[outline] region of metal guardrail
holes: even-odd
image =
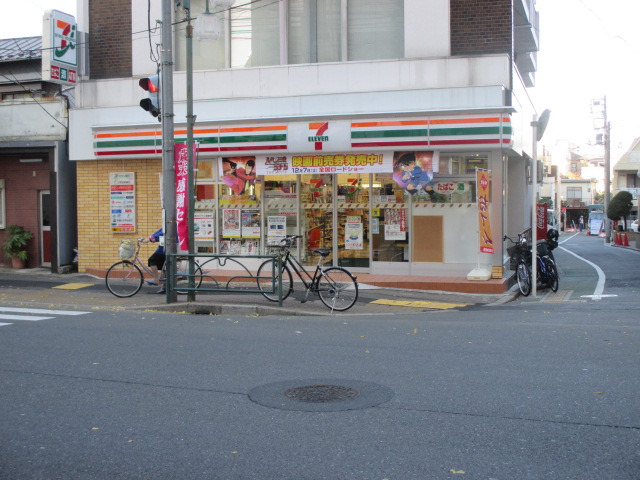
[[[278,294],[278,305],[282,307],[282,277],[276,273],[281,269],[281,257],[277,255],[239,255],[217,254],[172,254],[167,256],[167,288],[170,292],[177,289],[182,293],[186,293],[190,301],[199,293],[241,293],[252,294],[259,293]],[[271,271],[261,272],[260,277],[252,272],[245,264],[248,260],[255,261],[261,264],[268,260],[273,260]],[[197,259],[200,268],[199,272],[194,262],[193,272],[182,266],[176,271],[176,257],[183,259]],[[264,288],[270,283],[271,289]]]

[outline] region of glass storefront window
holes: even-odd
[[[255,255],[261,252],[262,225],[260,203],[262,183],[257,181],[255,171],[255,157],[251,156],[242,157],[227,157],[221,159],[221,176],[219,186],[219,195],[220,217],[219,222],[220,240],[218,253],[237,255]]]
[[[440,154],[439,162],[439,171],[434,175],[436,196],[436,201],[446,203],[474,203],[476,200],[476,169],[488,169],[488,153],[461,153],[459,154]]]
[[[372,244],[372,260],[379,262],[408,262],[409,258],[408,229],[409,231],[408,204],[410,195],[394,180],[393,174],[379,174],[373,174],[371,194],[372,198],[371,238]]]
[[[256,178],[256,156],[227,157],[198,162],[195,221],[197,252],[243,255],[270,254],[270,245],[277,245],[284,236],[299,233],[303,236],[293,253],[306,265],[315,265],[318,258],[310,253],[315,249],[328,249],[335,253],[324,262],[352,268],[369,268],[372,262],[418,262],[416,252],[410,249],[410,235],[418,231],[416,217],[451,217],[449,209],[441,210],[431,203],[475,204],[476,188],[476,169],[489,167],[489,153],[446,153],[430,151],[407,151],[394,153],[393,171],[389,173],[368,173],[272,175]]]
[[[336,201],[337,205],[338,225],[337,235],[338,239],[338,265],[348,267],[368,267],[370,254],[369,231],[369,195],[370,191],[369,174],[337,174],[337,194]]]
[[[267,253],[270,253],[269,246],[277,246],[281,245],[281,240],[286,236],[295,235],[297,231],[298,204],[297,180],[295,175],[267,176],[264,181],[264,202],[265,226],[264,241],[267,248]],[[297,255],[297,249],[293,248],[291,252]]]
[[[326,174],[306,174],[300,176],[300,198],[302,210],[301,227],[301,242],[300,261],[306,265],[314,265],[318,259],[310,253],[313,249],[333,249],[333,181],[334,175]],[[332,256],[328,256],[326,261],[331,262]]]

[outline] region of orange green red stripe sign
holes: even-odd
[[[493,116],[453,117],[432,118],[420,120],[407,120],[356,122],[352,122],[351,131],[351,147],[356,148],[389,147],[423,147],[469,145],[509,145],[512,141],[512,131],[510,117],[506,115],[497,115]]]
[[[514,143],[510,116],[506,114],[497,114],[403,119],[391,119],[356,121],[337,123],[330,120],[325,122],[305,123],[303,129],[296,123],[238,126],[206,126],[194,129],[194,140],[199,143],[199,152],[212,154],[309,153],[301,150],[300,145],[307,145],[312,149],[346,153],[362,151],[405,149],[415,150],[454,147],[510,146]],[[113,130],[94,131],[94,153],[97,158],[122,157],[134,158],[147,157],[159,157],[162,153],[162,140],[160,126],[135,129],[118,128]],[[175,130],[175,143],[186,143],[187,132],[184,127]],[[350,131],[335,132],[335,128],[348,129],[350,124]],[[339,145],[329,143],[337,138],[341,140]],[[297,136],[305,134],[301,142]]]
[[[257,152],[287,150],[287,125],[274,125],[272,126],[232,127],[222,127],[194,129],[194,139],[199,145],[199,152],[213,152],[217,153],[255,151]],[[161,128],[132,131],[126,131],[98,132],[94,134],[94,150],[96,157],[120,156],[121,157],[158,156],[162,154],[162,139]],[[187,137],[186,129],[175,130],[174,143],[186,143]]]

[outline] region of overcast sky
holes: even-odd
[[[616,156],[627,150],[634,138],[640,136],[640,95],[637,90],[640,79],[640,29],[637,24],[640,18],[640,2],[624,0],[537,0],[537,7],[540,13],[540,35],[541,49],[538,55],[538,71],[536,77],[536,86],[529,91],[539,114],[546,108],[552,111],[550,122],[542,143],[551,145],[557,140],[566,140],[585,146],[595,138],[593,121],[590,110],[592,99],[607,98],[608,116],[612,126],[612,163],[618,160]],[[4,2],[5,13],[0,16],[0,37],[5,38],[42,35],[42,13],[49,8],[76,15],[76,0],[23,0]]]

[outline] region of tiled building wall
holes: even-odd
[[[90,75],[92,79],[117,78],[131,77],[132,71],[132,41],[131,0],[89,0],[89,39]]]
[[[88,268],[106,269],[118,260],[118,249],[120,241],[125,238],[133,239],[148,236],[160,228],[162,220],[160,195],[161,177],[161,160],[133,160],[93,161],[77,162],[78,211],[79,271],[84,272]],[[110,221],[110,190],[109,175],[113,172],[135,172],[136,213],[136,233],[112,233]],[[145,245],[141,251],[141,257],[145,262],[158,245]]]
[[[507,53],[512,54],[513,48],[513,8],[511,0],[451,0],[450,4],[451,44],[451,52],[452,56],[463,55],[469,55]]]

